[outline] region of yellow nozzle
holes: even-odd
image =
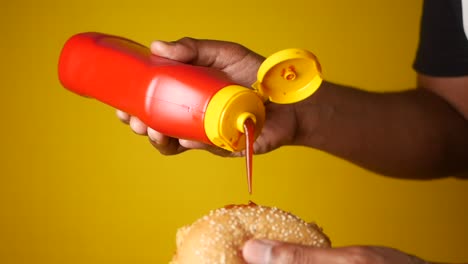
[[[210,141],[215,145],[230,151],[242,151],[245,147],[244,122],[248,119],[252,119],[255,124],[255,137],[258,136],[263,126],[265,118],[265,109],[262,100],[255,91],[238,85],[230,85],[218,91],[211,99],[208,105],[205,113],[204,122],[205,132]]]
[[[246,120],[251,119],[256,125],[256,119],[255,115],[252,114],[247,112],[243,112],[245,113],[242,113],[238,116],[236,124],[237,126],[238,131],[245,133],[244,125],[246,121]]]

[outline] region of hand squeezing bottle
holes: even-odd
[[[265,119],[264,99],[279,103],[290,103],[309,97],[321,84],[320,67],[314,55],[304,50],[294,49],[285,50],[269,57],[261,66],[258,73],[258,80],[253,86],[255,90],[234,84],[223,72],[215,69],[190,65],[153,55],[148,48],[133,41],[120,37],[100,33],[88,32],[72,36],[64,46],[59,59],[59,79],[64,87],[80,95],[94,98],[137,117],[150,127],[168,136],[199,141],[221,147],[230,151],[239,151],[245,149],[244,125],[248,119],[254,123],[255,139],[262,129]]]

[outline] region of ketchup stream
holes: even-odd
[[[250,119],[247,119],[244,124],[245,137],[246,141],[246,147],[245,151],[246,163],[247,176],[248,190],[249,194],[252,194],[252,168],[253,152],[254,138],[255,130],[255,126],[254,122]]]

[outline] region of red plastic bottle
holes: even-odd
[[[232,151],[243,149],[243,128],[239,127],[247,117],[255,121],[257,133],[262,129],[264,118],[264,108],[262,99],[252,90],[236,85],[221,72],[210,68],[189,65],[152,55],[149,48],[128,39],[100,33],[89,32],[78,34],[70,38],[64,46],[59,61],[59,79],[64,87],[80,95],[94,98],[137,117],[152,128],[169,136],[200,141],[210,144],[214,144]],[[209,125],[204,117],[210,104],[211,109]],[[212,130],[211,136],[206,134],[206,130]],[[230,92],[219,92],[225,89]]]

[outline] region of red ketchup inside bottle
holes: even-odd
[[[252,194],[252,176],[253,154],[253,147],[255,139],[254,137],[255,131],[255,126],[254,122],[250,119],[247,119],[244,124],[245,138],[246,142],[245,155],[246,164],[247,178],[248,188],[249,194]]]

